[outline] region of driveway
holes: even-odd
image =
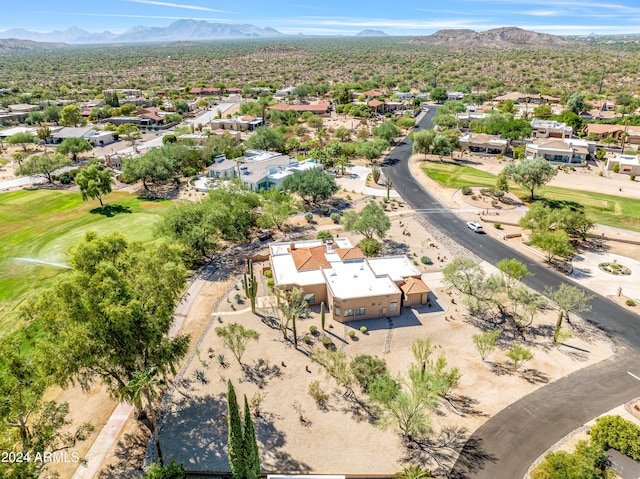
[[[340,188],[342,188],[349,192],[354,192],[366,195],[380,197],[386,197],[387,194],[386,189],[380,189],[368,187],[366,185],[366,178],[371,172],[371,168],[362,166],[354,166],[345,169],[345,177],[336,177],[336,182]],[[392,188],[390,192],[390,197],[396,198],[400,198],[400,194]],[[348,176],[356,173],[358,177],[353,179]]]

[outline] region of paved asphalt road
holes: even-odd
[[[542,388],[520,400],[489,420],[470,437],[462,454],[452,470],[451,477],[485,479],[517,479],[522,477],[532,462],[557,441],[596,416],[640,395],[640,382],[626,372],[630,371],[640,377],[640,330],[639,317],[605,298],[587,290],[588,294],[593,294],[592,311],[583,315],[619,339],[632,347],[602,363],[577,372],[548,386]],[[414,179],[409,171],[408,160],[411,154],[411,142],[407,138],[387,156],[395,164],[383,168],[405,201],[437,227],[481,258],[493,264],[504,258],[515,258],[524,263],[534,275],[524,282],[538,292],[544,292],[546,287],[556,287],[564,282],[583,288],[564,276],[530,259],[488,235],[475,234],[467,228],[465,222],[446,208]],[[434,107],[419,122],[419,129],[434,127],[431,120],[437,111]]]

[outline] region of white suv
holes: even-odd
[[[484,231],[482,227],[483,226],[479,224],[474,222],[468,222],[467,225],[468,228],[477,233],[484,233]]]

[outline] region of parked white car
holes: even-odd
[[[467,225],[468,228],[477,233],[484,233],[484,231],[481,225],[475,222],[468,222]]]

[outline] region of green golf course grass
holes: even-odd
[[[629,230],[640,231],[640,204],[638,200],[592,192],[549,186],[545,186],[536,190],[536,197],[555,207],[561,207],[566,205],[582,209],[592,221],[600,224]],[[445,187],[458,189],[467,186],[478,186],[495,187],[497,176],[469,166],[445,162],[426,162],[421,166],[426,175]],[[524,203],[530,203],[529,191],[512,185],[511,191],[519,197]]]
[[[19,325],[19,308],[29,297],[51,284],[59,273],[65,271],[64,267],[35,262],[29,260],[58,263],[64,265],[67,261],[69,249],[90,229],[99,233],[122,232],[130,240],[148,241],[154,238],[153,227],[159,218],[159,214],[168,207],[169,202],[148,200],[131,194],[115,192],[106,197],[105,208],[100,209],[97,201],[83,202],[80,193],[66,191],[36,190],[5,193],[0,196],[0,334],[14,331]]]

